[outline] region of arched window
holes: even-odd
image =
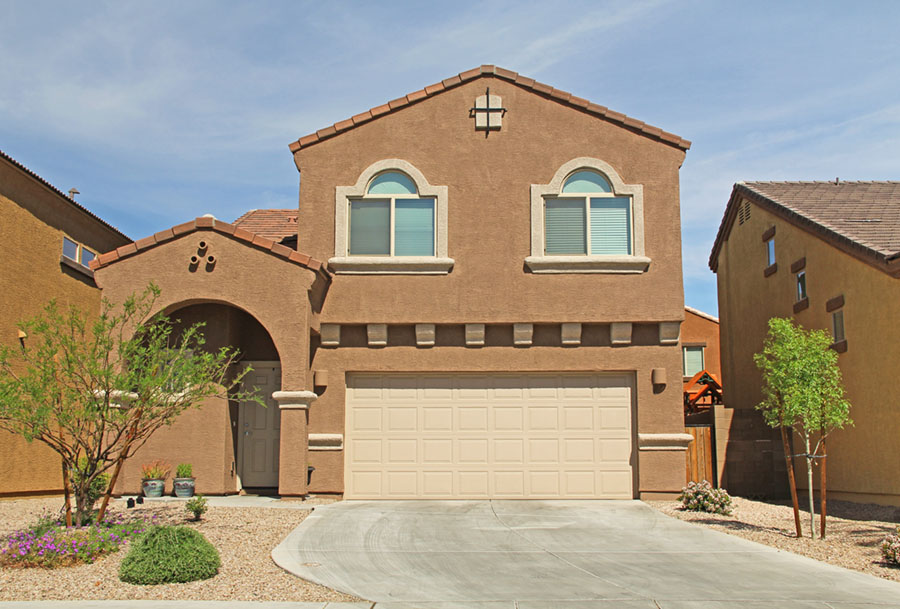
[[[336,223],[335,256],[328,263],[336,272],[359,273],[448,273],[453,264],[446,251],[447,187],[432,187],[417,169],[405,161],[394,159],[378,162],[365,169],[354,187],[337,187],[336,192]]]
[[[551,182],[545,185],[532,185],[532,255],[525,260],[533,272],[643,272],[651,262],[644,256],[642,185],[625,185],[610,165],[596,159],[580,158],[571,161],[559,169]]]

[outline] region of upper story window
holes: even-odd
[[[776,263],[775,252],[775,247],[774,238],[771,238],[766,241],[766,246],[767,266],[770,266]]]
[[[807,298],[806,281],[806,275],[805,271],[801,271],[796,274],[797,298],[797,302]]]
[[[85,267],[88,267],[91,260],[95,258],[96,254],[82,245],[64,236],[63,239],[63,257],[80,264]]]
[[[578,170],[565,180],[559,196],[545,199],[545,255],[589,254],[596,255],[616,254],[629,256],[632,251],[631,234],[631,197],[616,197],[611,186],[602,174],[591,170]]]
[[[549,184],[531,186],[532,252],[525,262],[534,273],[598,272],[637,273],[646,271],[651,260],[644,255],[643,215],[643,190],[641,185],[626,185],[611,166],[597,159],[579,158],[566,163],[558,170]]]
[[[692,377],[704,369],[704,346],[683,346],[683,373],[684,377]]]
[[[370,274],[447,274],[455,262],[447,256],[447,187],[430,185],[423,175],[410,163],[396,158],[377,162],[364,170],[354,186],[340,186],[336,188],[335,209],[335,256],[329,260],[329,266],[337,273]]]
[[[394,170],[377,175],[370,183],[364,197],[350,200],[349,255],[402,256],[433,256],[435,249],[435,198],[419,198],[415,183],[406,175]]]
[[[844,319],[843,312],[842,310],[838,310],[832,313],[832,331],[834,343],[838,343],[845,340]]]

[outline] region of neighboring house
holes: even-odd
[[[720,357],[719,350],[719,319],[697,309],[685,306],[685,319],[681,329],[681,338],[683,362],[683,381],[686,387],[689,380],[698,372],[705,370],[710,373],[721,383]]]
[[[501,68],[481,66],[323,129],[290,144],[301,177],[297,249],[283,246],[284,230],[260,235],[245,215],[236,226],[205,216],[99,256],[95,271],[107,297],[117,301],[152,279],[162,288],[161,308],[186,322],[205,319],[211,345],[234,344],[254,368],[247,380],[270,396],[268,409],[213,400],[155,437],[127,467],[119,491],[138,490],[138,462],[156,457],[194,462],[199,491],[225,493],[248,488],[273,488],[283,495],[342,492],[346,498],[628,498],[675,494],[683,487],[686,445],[682,409],[680,326],[684,318],[679,205],[679,170],[690,142],[651,126]]]
[[[0,150],[0,254],[5,263],[0,275],[0,344],[16,348],[28,343],[28,337],[19,336],[16,324],[39,313],[52,298],[62,306],[74,305],[94,313],[99,312],[100,294],[88,265],[95,255],[128,243],[129,239],[116,229],[94,215],[39,176]],[[0,460],[4,473],[0,483],[0,496],[55,492],[62,491],[61,465],[56,453],[37,441],[29,444],[23,438],[0,431]]]
[[[802,327],[828,330],[833,336],[855,425],[834,433],[828,441],[828,494],[835,498],[900,505],[900,462],[896,440],[900,435],[900,416],[896,408],[900,395],[896,382],[900,349],[900,207],[900,182],[748,182],[735,184],[711,255],[710,266],[717,274],[725,398],[726,408],[717,416],[719,448],[727,454],[723,482],[732,492],[785,493],[783,452],[778,437],[763,426],[753,407],[761,401],[761,377],[752,356],[761,350],[770,317],[793,317]],[[805,476],[798,476],[798,483],[805,488]],[[800,459],[796,467],[806,469]]]

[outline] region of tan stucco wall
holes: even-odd
[[[900,281],[841,251],[821,239],[754,205],[750,220],[741,225],[735,223],[719,257],[718,280],[724,386],[727,407],[750,410],[761,400],[759,373],[751,357],[761,349],[770,316],[794,317],[803,327],[831,330],[831,315],[824,306],[829,299],[844,294],[844,321],[848,350],[838,356],[855,426],[834,432],[828,443],[828,491],[833,497],[900,505],[900,459],[896,459],[896,439],[900,433],[900,419],[894,406],[900,397],[895,381],[900,357],[900,343],[897,339],[896,321],[900,316]],[[805,256],[809,307],[794,315],[792,308],[796,298],[795,275],[789,271],[792,263]],[[767,278],[763,276],[766,260],[762,233],[774,225],[777,272]],[[805,485],[805,464],[796,463],[804,471],[798,482]]]
[[[364,347],[364,326],[346,328],[342,342],[348,346],[317,349],[313,363],[313,369],[327,371],[329,380],[327,390],[309,407],[309,433],[343,433],[345,423],[346,375],[351,372],[510,372],[560,372],[635,371],[635,431],[642,433],[675,433],[683,430],[680,373],[680,350],[677,346],[653,346],[648,339],[632,346],[612,347],[608,345],[608,328],[600,326],[586,330],[585,334],[599,337],[594,345],[575,348],[555,346],[512,347],[512,329],[497,328],[498,340],[480,348],[470,348],[460,344],[425,348],[392,344],[380,349]],[[640,451],[635,469],[639,476],[638,490],[645,492],[677,492],[684,484],[684,453],[677,451]],[[311,492],[343,492],[343,453],[311,451],[309,460],[316,470],[312,477]],[[652,367],[661,367],[677,372],[669,375],[672,380],[664,389],[655,393],[651,381]],[[559,326],[542,327],[541,334],[558,336]],[[636,330],[635,337],[652,333],[649,327]],[[396,335],[411,334],[411,328],[397,328]],[[446,329],[446,334],[453,334],[458,328]],[[438,341],[444,332],[438,327]],[[508,340],[499,339],[502,334],[508,334]]]
[[[681,339],[682,345],[704,345],[704,366],[706,370],[721,380],[720,350],[719,339],[719,323],[698,315],[685,309],[685,319],[681,326]],[[686,386],[688,377],[683,377]]]
[[[378,160],[397,158],[413,164],[433,186],[448,186],[448,255],[456,261],[448,276],[335,276],[317,321],[342,325],[341,347],[317,349],[312,368],[329,372],[329,389],[310,407],[309,433],[340,433],[344,430],[346,373],[355,372],[631,371],[636,375],[636,430],[645,433],[675,433],[683,431],[680,346],[659,347],[657,325],[635,326],[633,346],[609,347],[609,322],[680,321],[684,317],[681,259],[678,175],[684,152],[495,79],[473,81],[294,153],[301,175],[298,250],[324,261],[335,255],[335,187],[354,185],[363,171]],[[649,271],[641,274],[533,274],[523,264],[531,252],[531,184],[547,184],[563,164],[578,157],[592,157],[610,164],[626,184],[643,184],[645,252],[652,260]],[[640,492],[676,492],[684,483],[684,453],[680,451],[641,451],[635,464]],[[309,463],[316,467],[310,488],[311,492],[342,492],[343,452],[309,452]],[[508,110],[500,132],[476,131],[468,110],[487,84]],[[365,334],[364,323],[389,323],[391,343],[384,349],[367,348]],[[433,348],[415,348],[411,323],[438,323],[438,344]],[[580,322],[585,324],[583,347],[559,347],[560,322]],[[468,349],[461,339],[464,323],[487,323],[488,346]],[[533,347],[513,348],[511,323],[537,323]],[[667,369],[669,386],[655,394],[649,378],[654,366]]]
[[[99,311],[100,293],[90,278],[59,263],[65,234],[96,252],[109,250],[128,241],[66,201],[62,197],[4,159],[0,159],[0,258],[5,262],[0,273],[0,344],[18,348],[17,323],[33,317],[53,298],[62,306],[73,305],[92,313]],[[55,452],[37,442],[29,444],[21,437],[0,431],[0,465],[6,473],[0,480],[0,496],[57,491],[61,492],[62,484],[59,460]]]
[[[114,302],[120,302],[152,281],[161,288],[161,296],[155,307],[186,323],[207,322],[208,347],[233,346],[242,350],[245,359],[281,360],[282,390],[308,390],[309,328],[309,290],[315,277],[311,271],[230,237],[210,230],[201,230],[187,234],[98,270],[96,275],[105,297]],[[198,493],[229,493],[237,491],[234,473],[234,444],[231,427],[235,417],[224,400],[211,400],[200,410],[188,411],[180,417],[174,426],[160,430],[138,455],[129,460],[124,480],[117,492],[137,492],[140,487],[140,464],[159,457],[169,460],[173,466],[180,462],[192,462],[197,473]],[[207,243],[206,255],[216,256],[215,266],[209,269],[204,263],[192,269],[190,258],[196,251],[201,240]],[[289,437],[290,429],[283,429],[283,434]]]
[[[399,158],[415,165],[432,185],[448,185],[449,255],[457,263],[447,276],[336,276],[322,313],[322,322],[348,323],[597,322],[684,319],[681,258],[678,173],[685,152],[499,80],[479,79],[395,112],[295,153],[295,160],[301,172],[298,250],[324,261],[334,256],[334,187],[354,185],[365,168],[382,159]],[[609,163],[627,184],[643,184],[646,255],[652,259],[649,272],[635,275],[583,274],[542,275],[525,272],[524,261],[531,251],[530,184],[547,184],[563,164],[577,157],[593,157]],[[487,85],[508,110],[501,130],[486,137],[483,131],[476,131],[468,110]]]

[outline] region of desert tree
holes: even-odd
[[[102,520],[122,466],[157,430],[174,422],[180,414],[214,396],[228,396],[261,401],[256,396],[235,393],[245,373],[235,374],[232,366],[239,354],[233,349],[206,350],[201,323],[180,329],[178,324],[160,313],[151,315],[161,291],[152,283],[140,294],[129,297],[118,307],[104,300],[99,315],[90,315],[74,307],[61,307],[52,300],[37,316],[18,325],[25,337],[20,348],[0,347],[0,428],[44,444],[57,453],[61,460],[67,526],[73,525],[71,495],[75,498],[74,524],[80,525],[91,519],[94,501],[90,486],[100,476],[110,477],[97,518]]]
[[[845,399],[840,370],[837,364],[837,354],[830,349],[831,337],[822,330],[805,330],[786,318],[771,318],[768,325],[768,334],[761,352],[753,357],[763,374],[763,401],[757,406],[769,427],[780,427],[798,537],[802,536],[796,483],[788,432],[793,429],[802,438],[805,451],[802,455],[806,461],[811,533],[814,537],[813,467],[816,459],[822,458],[820,487],[821,509],[821,537],[825,531],[825,439],[835,429],[849,423],[849,402]]]

